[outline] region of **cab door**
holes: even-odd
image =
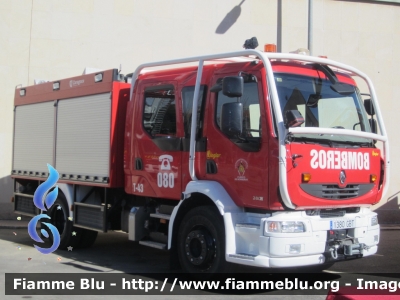
[[[207,166],[206,179],[218,181],[228,192],[237,205],[258,208],[268,208],[268,146],[266,117],[262,84],[261,70],[253,70],[242,74],[244,81],[244,90],[241,98],[230,98],[224,95],[221,90],[209,94],[210,100],[206,109],[207,113],[207,119],[205,131],[207,138]],[[234,102],[241,102],[243,109],[243,120],[242,133],[234,136],[224,133],[221,128],[221,116],[224,105]],[[236,72],[217,75],[213,77],[212,85],[217,86],[225,76],[237,76],[241,70]]]
[[[138,87],[138,92],[134,101],[136,101],[133,125],[132,150],[132,164],[131,168],[132,176],[131,188],[133,194],[171,199],[180,199],[181,189],[181,138],[182,132],[181,127],[182,121],[179,107],[175,97],[176,87],[176,82],[172,81],[168,81],[162,82],[158,81],[155,83],[150,83],[142,82]]]

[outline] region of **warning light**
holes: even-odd
[[[309,182],[311,179],[311,174],[309,173],[302,173],[302,181],[305,182]]]
[[[373,183],[377,180],[377,175],[373,174],[371,174],[370,177],[370,182]]]
[[[94,78],[96,83],[99,82],[101,82],[103,79],[103,74],[101,73],[97,73],[99,74],[96,74]]]
[[[60,83],[58,80],[57,82],[53,82],[53,90],[59,90],[60,88]]]
[[[277,46],[274,44],[265,44],[264,47],[264,52],[277,52]]]
[[[328,57],[324,55],[320,55],[317,57],[322,58],[323,58],[327,59]]]

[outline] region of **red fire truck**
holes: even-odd
[[[58,198],[53,206],[46,211],[61,234],[60,249],[91,246],[99,232],[121,230],[127,233],[128,239],[145,246],[170,250],[172,263],[188,272],[220,273],[230,263],[269,268],[315,266],[322,269],[339,260],[366,257],[377,252],[380,233],[377,215],[370,208],[381,200],[387,188],[389,172],[389,153],[388,140],[374,88],[369,78],[357,69],[329,59],[298,54],[272,53],[250,49],[241,51],[142,64],[131,74],[124,76],[117,69],[98,72],[16,89],[13,149],[14,200],[16,213],[31,216],[40,213],[32,202],[34,191],[48,176],[47,164],[51,164],[60,174]]]

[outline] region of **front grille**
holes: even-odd
[[[357,197],[359,192],[359,185],[348,185],[347,187],[343,188],[339,188],[339,186],[335,185],[322,185],[322,197],[326,199],[347,199]]]
[[[360,209],[360,207],[346,207],[348,208],[330,209],[324,209],[306,210],[306,214],[309,216],[318,216],[318,215],[322,218],[327,218],[342,217],[346,215],[347,214],[352,214],[359,213]]]
[[[341,217],[345,216],[346,214],[346,210],[342,209],[334,209],[330,210],[321,210],[320,213],[320,217],[323,218]]]
[[[301,189],[308,194],[316,197],[331,200],[343,200],[355,198],[364,195],[374,188],[374,184],[350,184],[343,188],[339,187],[338,185],[332,184],[300,184]]]

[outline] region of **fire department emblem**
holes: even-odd
[[[346,179],[346,175],[344,170],[343,169],[340,173],[339,178],[341,184],[345,184],[344,183]]]
[[[238,173],[238,175],[235,179],[235,180],[240,181],[246,181],[248,180],[245,175],[245,173],[248,167],[248,165],[247,161],[243,159],[236,160],[235,167]]]

